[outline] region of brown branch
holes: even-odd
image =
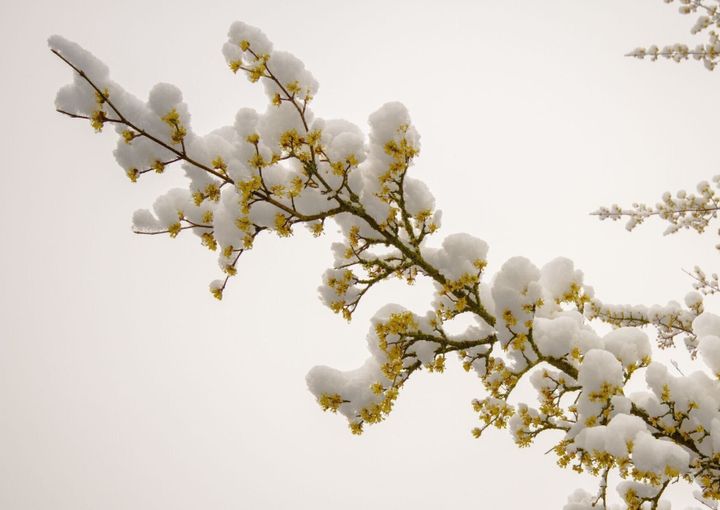
[[[51,51],[69,66],[82,78],[90,85],[93,89],[112,109],[119,118],[116,120],[107,119],[107,121],[123,124],[138,132],[138,134],[144,136],[177,156],[188,163],[209,173],[229,183],[235,183],[229,177],[218,172],[214,169],[200,163],[189,157],[184,150],[184,143],[181,152],[162,140],[146,131],[127,119],[112,102],[108,96],[86,75],[84,71],[78,68],[68,60],[59,52],[53,48]],[[61,113],[78,118],[82,117],[62,111]]]

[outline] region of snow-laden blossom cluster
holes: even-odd
[[[631,231],[650,217],[656,216],[665,221],[669,224],[663,234],[668,235],[673,234],[682,229],[690,229],[702,234],[708,227],[711,221],[715,219],[720,208],[720,198],[715,190],[720,187],[720,174],[712,178],[713,184],[703,181],[697,184],[697,194],[683,190],[677,191],[674,196],[669,192],[664,193],[660,201],[653,206],[639,203],[633,204],[632,208],[623,208],[616,204],[609,207],[601,207],[593,213],[602,220],[609,219],[616,221],[627,217],[626,230]]]
[[[697,339],[692,327],[692,322],[704,309],[702,295],[694,291],[688,293],[685,298],[685,306],[673,301],[665,305],[655,305],[651,306],[606,304],[596,298],[591,299],[586,308],[586,316],[591,319],[596,318],[618,327],[640,327],[650,325],[654,326],[658,333],[657,339],[659,347],[664,348],[673,347],[678,336],[682,338],[689,351],[694,352],[697,346]]]
[[[559,465],[599,476],[600,486],[595,496],[579,491],[571,495],[566,510],[612,507],[608,481],[611,473],[620,479],[616,501],[626,508],[669,508],[659,500],[668,485],[681,478],[697,485],[700,497],[709,502],[720,498],[720,317],[705,311],[701,292],[690,293],[685,302],[645,308],[602,304],[569,259],[557,258],[540,267],[523,257],[510,258],[494,276],[486,275],[489,247],[482,239],[460,232],[436,240],[442,219],[429,188],[409,173],[420,150],[420,137],[404,105],[389,102],[370,115],[368,133],[344,120],[317,118],[310,107],[319,85],[297,57],[276,49],[261,30],[239,22],[232,24],[223,51],[231,70],[263,85],[269,102],[264,112],[241,107],[232,124],[203,135],[195,132],[180,90],[169,84],[157,84],[143,102],[110,79],[108,68],[83,48],[56,35],[49,40],[52,51],[73,70],[73,82],[58,91],[56,109],[70,117],[86,119],[97,132],[112,126],[118,136],[115,158],[133,183],[149,172],[162,173],[181,166],[188,186],[166,192],[149,209],[136,212],[133,219],[136,233],[177,235],[188,229],[209,249],[217,252],[223,277],[209,284],[212,293],[220,300],[241,256],[264,230],[288,238],[299,223],[319,237],[329,219],[339,226],[343,239],[331,246],[335,261],[322,277],[319,295],[323,303],[349,320],[366,293],[376,284],[395,276],[410,283],[419,277],[431,279],[435,291],[430,309],[417,313],[392,303],[378,310],[367,334],[368,359],[354,371],[315,367],[307,376],[308,387],[324,410],[343,415],[354,434],[388,417],[403,387],[416,371],[444,372],[448,355],[458,355],[464,369],[480,379],[482,394],[471,403],[480,421],[471,433],[479,438],[488,427],[508,428],[519,446],[527,446],[543,431],[553,435]],[[651,341],[640,326],[657,326],[662,346],[670,346],[680,333],[706,366],[686,376],[673,376],[664,365],[652,361]],[[707,184],[699,193],[665,201],[672,224],[699,229],[703,218],[682,216],[679,206],[715,203],[714,193]],[[525,377],[537,392],[536,403],[517,403],[513,392]],[[617,327],[603,336],[596,332],[592,320],[602,320]],[[629,380],[644,379],[645,392],[626,392]],[[455,321],[460,315],[474,319],[458,334]],[[624,211],[607,211],[606,217],[620,217]]]
[[[660,48],[655,44],[648,47],[638,47],[626,55],[641,59],[648,58],[654,61],[661,58],[680,62],[692,58],[703,63],[704,67],[710,71],[714,70],[720,61],[720,18],[720,0],[678,0],[679,6],[678,11],[684,15],[699,15],[691,29],[691,34],[707,33],[707,41],[703,44],[698,44],[691,48],[685,44],[678,43]],[[662,0],[666,3],[673,3],[675,0]]]

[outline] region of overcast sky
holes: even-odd
[[[548,436],[529,449],[517,449],[506,431],[492,431],[478,441],[469,432],[477,421],[469,402],[482,394],[480,381],[451,362],[445,374],[419,374],[406,386],[390,419],[355,438],[340,417],[323,414],[305,387],[304,375],[316,363],[351,369],[363,362],[369,317],[386,302],[397,302],[424,314],[431,297],[430,285],[386,284],[366,299],[350,325],[324,308],[315,295],[323,270],[331,265],[330,235],[316,240],[303,233],[290,239],[260,238],[220,303],[211,298],[206,285],[218,275],[215,257],[190,236],[175,238],[133,236],[129,222],[133,210],[151,205],[156,195],[184,181],[172,172],[130,183],[113,158],[114,135],[94,135],[88,124],[54,113],[54,92],[71,79],[68,69],[47,50],[46,38],[56,32],[82,44],[110,66],[112,78],[143,99],[158,80],[174,83],[184,91],[198,133],[231,123],[238,107],[265,108],[262,90],[228,71],[220,50],[231,22],[239,19],[262,28],[278,48],[296,53],[321,83],[314,110],[319,117],[348,119],[365,128],[367,115],[389,100],[405,102],[422,136],[422,152],[412,172],[428,183],[444,213],[443,233],[468,231],[490,243],[490,275],[509,257],[522,254],[540,265],[559,255],[573,259],[605,302],[652,304],[682,299],[691,284],[681,268],[717,269],[716,232],[700,237],[686,232],[663,239],[661,224],[651,224],[632,234],[587,215],[599,205],[656,200],[664,190],[688,189],[717,172],[717,76],[695,63],[640,62],[622,56],[634,46],[694,40],[688,31],[693,22],[659,0],[614,0],[387,2],[364,1],[89,2],[65,1],[6,1],[0,4],[2,185],[0,191],[4,245],[0,259],[0,509],[35,510],[475,508],[558,509],[577,486],[595,490],[594,480],[557,468],[553,455],[542,455],[558,436]],[[669,355],[687,367],[687,356],[680,348]],[[678,489],[674,501],[689,503],[686,490]]]

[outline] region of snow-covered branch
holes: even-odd
[[[481,379],[483,395],[471,402],[481,421],[472,433],[479,438],[487,427],[509,428],[519,446],[527,446],[541,433],[555,434],[559,465],[599,476],[599,494],[573,493],[566,509],[606,508],[608,475],[616,472],[624,480],[617,489],[628,508],[656,508],[667,485],[681,478],[699,484],[704,499],[720,499],[720,317],[704,311],[700,292],[686,298],[686,307],[612,307],[599,301],[572,262],[561,257],[539,267],[523,257],[510,258],[492,278],[486,275],[488,244],[467,233],[450,234],[438,241],[441,215],[427,186],[411,174],[420,150],[420,138],[404,105],[386,103],[370,116],[368,134],[348,121],[317,118],[310,107],[319,85],[300,60],[289,53],[276,50],[262,31],[238,21],[231,26],[223,52],[232,71],[262,85],[269,101],[265,112],[240,108],[233,123],[202,136],[193,131],[189,111],[176,86],[157,84],[143,102],[109,79],[108,68],[83,48],[56,35],[49,40],[52,51],[73,71],[73,82],[60,90],[55,105],[62,114],[89,122],[96,132],[112,126],[119,137],[114,157],[133,182],[181,167],[189,181],[186,188],[170,190],[155,201],[151,210],[136,211],[133,220],[136,233],[174,236],[192,230],[204,246],[216,252],[223,277],[209,284],[214,297],[221,299],[241,257],[266,232],[289,238],[300,224],[319,237],[330,220],[340,226],[342,241],[331,245],[335,264],[324,273],[319,291],[323,303],[349,320],[371,288],[394,276],[410,283],[425,277],[435,286],[432,307],[421,315],[391,303],[374,315],[367,337],[369,358],[353,371],[316,366],[307,376],[307,384],[323,410],[343,414],[355,434],[387,417],[404,386],[417,371],[444,372],[447,355],[456,354],[465,369]],[[630,216],[634,225],[655,214],[678,226],[702,231],[718,209],[715,191],[704,184],[697,195],[679,195],[655,207],[599,210],[602,217]],[[689,338],[709,370],[676,377],[652,358],[652,345],[640,326],[655,325],[668,345],[679,333]],[[514,390],[526,378],[537,392],[537,406],[516,402]],[[625,394],[629,380],[645,376],[646,392]],[[448,333],[457,317],[472,317],[472,324],[459,334]],[[591,320],[599,318],[616,326],[609,334],[599,335]],[[709,289],[718,282],[697,271],[697,284]]]
[[[691,29],[693,35],[703,33],[707,34],[707,41],[703,44],[698,44],[691,48],[685,44],[678,43],[660,48],[655,44],[648,47],[639,47],[625,55],[641,59],[648,58],[654,61],[662,58],[679,62],[691,59],[702,62],[706,69],[713,71],[720,61],[720,35],[718,31],[720,27],[720,2],[716,0],[679,0],[679,12],[684,15],[699,15]],[[673,3],[675,0],[662,0],[666,3]]]

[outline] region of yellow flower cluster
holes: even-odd
[[[187,130],[182,124],[179,114],[175,108],[173,108],[161,119],[172,129],[171,134],[171,139],[174,144],[181,144],[187,134]]]

